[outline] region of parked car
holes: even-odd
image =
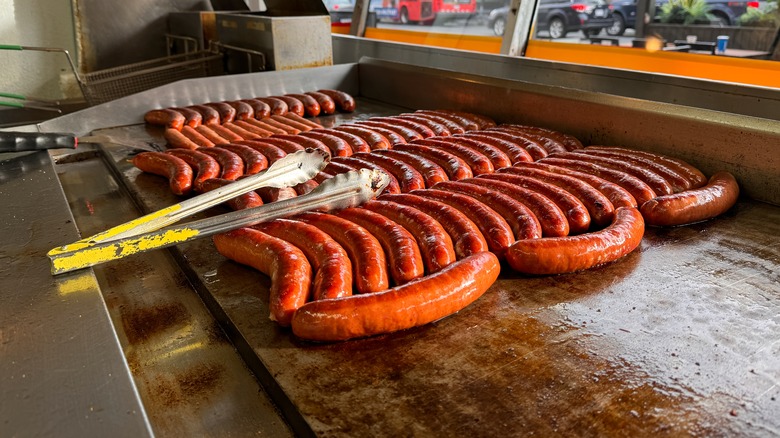
[[[354,0],[324,0],[324,3],[329,13],[332,23],[340,23],[342,22],[347,23],[351,21],[354,10]]]
[[[494,34],[500,36],[504,34],[506,26],[507,18],[509,8],[508,6],[504,6],[499,8],[493,9],[489,12],[487,23],[487,27],[493,30]]]
[[[541,0],[538,7],[536,21],[537,33],[542,30],[548,30],[551,39],[556,39],[564,37],[570,32],[582,31],[587,36],[592,36],[613,25],[613,18],[607,3],[602,0]]]
[[[713,16],[716,25],[731,26],[738,25],[738,18],[750,8],[758,8],[760,4],[758,0],[704,0],[709,5],[708,13]],[[656,0],[656,21],[662,6],[670,0]]]
[[[619,36],[623,34],[627,28],[635,28],[637,7],[637,0],[613,0],[609,7],[612,12],[613,20],[613,25],[606,29],[607,34],[611,36]]]

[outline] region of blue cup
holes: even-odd
[[[728,44],[729,36],[718,36],[717,39],[716,53],[720,54],[724,54]]]

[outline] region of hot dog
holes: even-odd
[[[332,98],[334,101],[338,110],[344,112],[353,112],[356,107],[356,103],[353,97],[347,93],[339,90],[325,89],[321,89],[317,91],[322,93]]]
[[[255,99],[268,105],[269,105],[271,115],[275,114],[279,115],[283,115],[287,113],[289,109],[287,104],[285,101],[275,97],[265,97],[263,98],[257,98]]]
[[[231,106],[225,102],[211,102],[204,105],[215,109],[219,114],[221,124],[225,124],[234,120],[236,116],[236,109]]]
[[[354,125],[341,125],[330,129],[346,132],[362,138],[368,143],[371,150],[380,149],[388,149],[391,147],[391,143],[387,138],[380,134],[367,128]]]
[[[199,141],[200,146],[209,147],[209,141],[211,145],[216,145],[229,144],[229,141],[221,136],[211,129],[214,125],[207,125],[203,124],[195,128],[196,133],[208,141],[201,144],[202,140]],[[183,133],[185,133],[189,130],[183,128]],[[187,135],[191,137],[195,135],[191,133]]]
[[[241,101],[249,104],[252,108],[254,112],[254,119],[261,119],[270,116],[271,112],[270,106],[266,103],[256,99],[245,99]]]
[[[298,196],[303,195],[308,193],[317,188],[319,184],[316,180],[312,179],[293,186],[293,188]]]
[[[196,128],[193,128],[189,126],[184,126],[180,132],[190,140],[195,143],[199,146],[206,147],[213,147],[216,143],[202,134],[201,130],[209,129],[205,125],[201,125]]]
[[[543,182],[533,178],[503,173],[483,175],[479,178],[493,179],[508,182],[516,185],[536,192],[543,195],[553,201],[565,214],[569,224],[569,232],[572,234],[584,233],[589,229],[591,221],[590,215],[584,204],[577,198],[566,190],[552,184]]]
[[[282,200],[294,198],[298,195],[294,188],[290,187],[277,188],[275,187],[262,187],[255,190],[256,193],[260,196],[264,203],[269,203],[276,202]]]
[[[414,130],[408,128],[399,124],[391,123],[383,121],[377,121],[373,119],[355,122],[358,126],[365,126],[371,129],[379,129],[393,132],[403,138],[404,142],[410,142],[414,140],[424,138],[421,134]]]
[[[445,125],[434,121],[434,120],[419,116],[412,113],[404,113],[397,116],[395,118],[409,120],[422,124],[426,126],[434,132],[434,136],[448,136],[452,135]]]
[[[691,189],[693,183],[681,173],[670,166],[654,161],[648,158],[632,154],[626,150],[621,151],[616,148],[609,150],[594,148],[589,147],[581,150],[575,151],[609,158],[618,159],[629,163],[634,166],[644,168],[656,173],[669,182],[675,193]]]
[[[498,170],[498,172],[531,177],[541,181],[555,185],[577,197],[587,209],[593,223],[599,227],[604,227],[611,223],[614,215],[614,207],[607,197],[592,186],[585,182],[576,178],[549,172],[539,169],[516,167],[510,167]]]
[[[672,194],[673,190],[670,184],[666,180],[656,173],[644,168],[638,167],[621,160],[582,153],[580,150],[576,152],[571,152],[555,154],[556,158],[579,160],[599,165],[604,167],[623,172],[638,178],[650,186],[653,191],[658,195],[665,195]]]
[[[379,241],[383,248],[390,267],[389,272],[390,277],[396,285],[401,285],[420,277],[424,275],[424,266],[419,247],[413,236],[400,225],[377,213],[361,208],[348,208],[337,213],[338,216],[353,222],[368,230]]]
[[[275,146],[281,149],[288,154],[294,153],[306,149],[298,143],[292,141],[275,137],[270,137],[262,139],[254,140],[247,140],[236,143],[240,144],[252,146],[260,144],[267,144]]]
[[[386,156],[403,162],[411,166],[419,172],[423,178],[425,186],[429,188],[438,182],[450,180],[442,167],[432,161],[408,152],[389,149],[385,150],[379,149],[372,152],[372,155],[381,156]]]
[[[560,153],[564,153],[568,151],[566,147],[561,142],[554,138],[536,133],[529,132],[521,129],[515,128],[511,125],[500,125],[490,130],[508,133],[535,143],[544,148],[547,154]]]
[[[456,137],[446,137],[448,138],[436,139],[433,138],[415,141],[412,143],[444,150],[456,156],[464,161],[471,168],[473,175],[477,175],[494,172],[494,168],[492,162],[483,154],[472,147],[457,143]]]
[[[387,261],[380,242],[369,231],[353,222],[331,214],[312,212],[307,212],[294,217],[294,219],[305,222],[318,228],[329,235],[345,249],[353,266],[353,278],[357,292],[362,293],[376,292],[389,288],[389,283],[387,269]]]
[[[504,167],[512,166],[512,161],[507,154],[500,149],[487,143],[463,136],[453,136],[452,138],[443,140],[466,146],[477,151],[487,157],[491,162],[494,169],[498,169]],[[530,156],[528,158],[530,161]]]
[[[382,193],[401,193],[400,183],[393,174],[389,172],[382,167],[368,161],[353,157],[334,157],[330,163],[338,163],[349,166],[354,170],[357,170],[361,168],[365,168],[382,171],[389,176],[390,181],[383,191]]]
[[[185,149],[172,149],[165,152],[182,160],[192,167],[195,175],[193,179],[192,185],[195,190],[202,191],[201,185],[203,181],[213,178],[219,177],[220,168],[218,162],[210,156],[198,151]]]
[[[408,192],[413,190],[425,188],[425,183],[422,175],[416,169],[402,161],[386,156],[376,155],[372,153],[359,153],[354,155],[355,158],[371,162],[381,167],[394,176],[399,183],[401,192]]]
[[[159,109],[146,112],[143,119],[148,123],[153,125],[162,126],[180,131],[185,124],[186,120],[185,116],[179,112],[172,109]]]
[[[256,150],[244,145],[230,144],[225,145],[220,145],[219,148],[223,148],[240,156],[244,163],[244,171],[246,175],[252,175],[264,170],[268,167],[268,161],[265,156]]]
[[[253,138],[262,138],[272,136],[273,132],[260,127],[251,122],[258,122],[253,119],[248,119],[246,120],[239,120],[234,122],[235,125],[253,134]]]
[[[594,164],[576,160],[567,159],[552,157],[548,157],[541,161],[542,163],[549,164],[593,175],[614,183],[622,187],[634,197],[638,205],[656,197],[655,192],[643,181],[635,177],[624,172],[618,171]]]
[[[301,129],[295,127],[288,123],[276,119],[273,114],[271,117],[263,119],[261,122],[283,132],[279,133],[288,134],[297,134],[301,132]],[[280,115],[275,117],[281,117]]]
[[[436,220],[421,211],[403,204],[385,200],[373,200],[365,203],[361,207],[380,214],[400,225],[412,234],[416,240],[421,253],[427,274],[436,273],[456,260],[456,256],[450,236]]]
[[[251,148],[265,156],[269,165],[286,156],[288,154],[278,147],[268,143],[263,143],[256,141],[245,141],[240,144]]]
[[[354,123],[353,124],[337,126],[335,129],[340,129],[350,127],[361,128],[379,135],[387,141],[389,149],[394,145],[407,143],[405,137],[397,133],[396,131],[375,125],[373,126],[367,126],[362,124]],[[356,132],[350,131],[346,131],[355,133],[357,135],[361,135]]]
[[[516,240],[542,237],[542,230],[541,225],[536,217],[530,209],[522,203],[498,191],[481,186],[462,182],[447,181],[435,185],[433,188],[440,190],[450,191],[470,196],[484,204],[489,206],[498,213],[505,219],[512,229]]]
[[[463,126],[449,119],[436,114],[419,112],[415,112],[414,115],[420,117],[425,118],[445,126],[452,136],[453,135],[462,134],[466,132]]]
[[[228,101],[224,102],[231,106],[236,110],[236,113],[234,121],[245,120],[250,118],[254,118],[254,110],[252,106],[245,102],[241,101]]]
[[[314,129],[319,129],[323,128],[323,126],[311,120],[301,117],[296,114],[288,112],[282,116],[288,119],[308,126]]]
[[[319,116],[321,112],[321,108],[319,103],[317,99],[312,96],[307,94],[290,93],[285,96],[288,96],[297,99],[303,104],[304,108],[304,115],[308,117],[315,117]]]
[[[720,172],[713,175],[706,186],[696,189],[670,195],[659,196],[642,204],[640,210],[648,225],[661,226],[669,226],[682,225],[706,220],[717,216],[725,212],[735,204],[739,195],[739,186],[732,174],[726,172]]]
[[[471,121],[477,125],[477,130],[483,130],[491,128],[496,126],[496,122],[489,117],[479,114],[460,111],[450,110],[438,110],[441,112],[445,112],[454,114],[467,119]]]
[[[226,140],[230,142],[234,142],[244,140],[243,136],[238,134],[225,126],[221,125],[213,124],[215,125],[208,125],[205,129],[210,129],[218,135]]]
[[[685,176],[691,183],[691,188],[698,188],[704,186],[708,181],[702,172],[685,161],[670,157],[643,151],[632,150],[628,149],[602,146],[590,146],[596,150],[604,150],[613,151],[617,150],[622,152],[631,154],[633,156],[645,158],[655,162],[669,167],[678,173]]]
[[[493,128],[483,131],[479,131],[479,136],[491,137],[501,139],[512,143],[525,149],[534,161],[541,159],[549,155],[547,152],[539,143],[528,138],[498,130],[498,128]]]
[[[321,141],[310,137],[311,136],[285,134],[281,135],[276,134],[272,138],[284,140],[295,143],[299,145],[304,148],[318,149],[330,155],[331,151],[327,145]]]
[[[150,173],[166,177],[169,181],[169,186],[172,192],[177,195],[186,195],[191,191],[192,187],[193,173],[192,169],[186,162],[179,158],[172,155],[159,152],[142,152],[133,157],[132,162],[136,167],[144,172]]]
[[[559,141],[564,145],[566,149],[570,151],[583,148],[582,143],[574,136],[550,129],[534,126],[514,124],[505,124],[501,126],[505,126],[521,130],[527,132],[547,136],[555,139]]]
[[[330,115],[335,113],[336,109],[336,104],[334,100],[329,96],[323,93],[314,91],[304,93],[312,97],[316,100],[320,107],[322,114],[326,115]]]
[[[245,122],[250,124],[261,130],[267,132],[269,136],[277,134],[288,134],[287,130],[279,128],[278,125],[274,125],[264,122],[267,120],[271,120],[270,116],[261,120],[255,119],[249,119],[245,121]]]
[[[185,118],[185,124],[193,128],[196,128],[201,125],[203,121],[202,116],[200,113],[192,109],[184,107],[186,108],[172,108],[176,111],[182,114]]]
[[[313,129],[309,124],[299,122],[289,117],[292,113],[288,113],[284,115],[274,115],[270,116],[271,119],[283,125],[296,129],[300,132],[304,132],[309,131]]]
[[[482,252],[453,263],[440,272],[381,293],[357,295],[342,299],[318,301],[304,305],[295,314],[293,320],[293,333],[300,338],[316,341],[336,341],[397,331],[429,323],[461,310],[482,295],[498,277],[500,265],[495,256],[487,252]]]
[[[215,148],[200,148],[196,150],[210,156],[218,162],[221,170],[220,175],[221,179],[233,181],[245,174],[244,173],[244,163],[241,157],[235,153],[226,149],[214,147]]]
[[[192,105],[187,107],[201,114],[202,118],[202,124],[207,125],[220,124],[220,116],[219,112],[215,109],[211,107],[204,105]]]
[[[429,115],[433,115],[441,117],[449,120],[461,126],[465,131],[469,131],[476,130],[480,129],[479,125],[468,117],[464,117],[452,111],[440,110],[419,110],[414,113]]]
[[[277,219],[270,222],[266,222],[254,226],[255,229],[293,244],[303,252],[314,270],[314,278],[312,290],[312,296],[314,300],[343,297],[352,295],[352,267],[351,262],[345,250],[326,233],[311,225],[302,222],[286,219]]]
[[[508,182],[481,177],[462,180],[466,183],[478,185],[496,190],[501,192],[524,204],[532,211],[539,221],[542,228],[542,235],[548,237],[557,237],[569,235],[570,230],[569,223],[563,210],[549,198],[532,190],[530,190]]]
[[[393,146],[395,150],[405,151],[425,158],[436,163],[444,169],[450,180],[457,180],[474,177],[471,167],[463,160],[457,156],[444,150],[422,145],[410,144],[397,144]]]
[[[512,142],[503,139],[480,134],[484,131],[475,131],[462,136],[463,138],[475,140],[486,143],[500,150],[505,153],[513,164],[519,162],[531,162],[535,160],[525,149]],[[456,136],[457,138],[461,136]]]
[[[520,168],[538,169],[553,173],[567,176],[575,178],[589,184],[602,193],[608,198],[615,208],[624,207],[638,207],[637,203],[633,196],[623,188],[618,185],[593,175],[553,165],[537,162],[529,163],[517,163],[513,166]]]
[[[173,148],[196,149],[201,146],[191,140],[181,132],[172,128],[168,128],[164,131],[163,135],[166,140],[169,147]]]
[[[269,305],[270,311],[270,319],[275,321],[282,326],[289,326],[295,311],[306,303],[311,287],[312,268],[301,250],[286,241],[276,238],[250,228],[241,228],[227,233],[215,235],[213,239],[217,251],[225,257],[239,263],[251,266],[270,277],[271,281]]]
[[[524,273],[542,275],[567,273],[590,268],[616,260],[631,252],[640,244],[644,231],[644,220],[636,208],[619,208],[611,225],[601,231],[574,236],[521,240],[514,243],[507,252],[507,261],[514,270]]]
[[[457,209],[445,203],[411,194],[384,194],[377,199],[393,201],[413,207],[429,215],[439,222],[449,234],[452,241],[457,258],[461,259],[477,253],[489,250],[488,244],[478,226],[467,216]]]
[[[310,131],[299,134],[303,137],[312,138],[321,142],[327,146],[330,151],[331,156],[349,156],[354,153],[348,143],[340,138],[332,135],[319,132],[314,132]]]
[[[399,125],[408,129],[411,129],[423,138],[427,138],[435,136],[434,131],[424,124],[404,118],[393,116],[388,117],[372,117],[369,121],[376,121]]]
[[[234,133],[243,139],[248,140],[260,138],[263,136],[249,130],[245,129],[238,125],[232,122],[223,123],[222,127],[226,128]]]
[[[488,244],[489,250],[502,259],[507,248],[515,241],[513,231],[505,219],[492,208],[473,198],[461,194],[434,189],[415,190],[410,193],[449,204],[456,208],[472,220],[479,228]]]
[[[288,112],[296,114],[302,117],[305,115],[305,109],[304,104],[300,100],[295,98],[288,95],[282,95],[278,96],[272,96],[285,102],[287,105]]]
[[[362,152],[370,152],[371,149],[368,143],[362,138],[356,135],[346,132],[333,129],[326,129],[323,128],[312,130],[312,132],[326,134],[338,137],[345,141],[350,147],[353,153]]]

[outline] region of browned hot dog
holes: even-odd
[[[334,129],[327,129],[322,128],[313,130],[311,132],[327,134],[338,137],[345,141],[350,147],[353,153],[362,152],[370,152],[371,149],[368,143],[361,137],[347,132]]]
[[[202,116],[200,113],[192,109],[184,107],[185,108],[172,108],[176,111],[182,114],[185,118],[185,124],[191,127],[195,128],[202,124],[203,121]]]
[[[362,207],[380,214],[402,226],[414,236],[422,255],[427,275],[439,271],[456,260],[456,256],[450,236],[440,224],[430,216],[419,210],[406,205],[385,200],[374,200],[364,203]]]
[[[295,311],[305,304],[310,292],[311,286],[312,268],[302,251],[295,246],[285,241],[250,228],[241,228],[227,233],[216,235],[213,238],[217,251],[225,257],[239,263],[248,265],[268,275],[271,279],[269,306],[270,310],[270,318],[283,326],[290,326]]]
[[[707,184],[708,180],[701,171],[688,163],[682,160],[658,154],[648,152],[621,148],[601,146],[589,146],[594,150],[618,151],[629,154],[632,156],[644,158],[668,167],[678,173],[685,176],[691,183],[691,188],[698,188]]]
[[[457,180],[474,177],[471,167],[463,160],[457,156],[444,150],[422,145],[410,144],[396,144],[393,149],[412,153],[421,156],[434,162],[443,168],[447,173],[450,180]]]
[[[659,196],[642,204],[640,210],[648,225],[661,226],[669,226],[682,225],[706,220],[717,216],[725,212],[735,204],[739,195],[739,186],[732,174],[726,172],[720,172],[713,175],[706,186],[696,189],[670,195]]]
[[[320,107],[322,114],[326,115],[330,115],[335,113],[336,109],[336,104],[334,100],[329,96],[320,92],[313,91],[304,93],[312,97],[316,100]]]
[[[436,135],[434,131],[425,124],[405,118],[394,116],[388,117],[373,117],[368,120],[373,121],[386,122],[392,124],[396,124],[414,131],[418,133],[423,138],[433,137]]]
[[[254,114],[254,119],[261,119],[270,116],[271,112],[270,106],[266,103],[256,99],[245,99],[241,101],[248,104],[252,107]]]
[[[347,93],[339,90],[325,89],[321,89],[317,91],[322,93],[332,98],[334,101],[338,110],[344,112],[353,112],[356,107],[356,103],[353,97]]]
[[[374,131],[364,127],[360,127],[356,125],[341,125],[330,129],[346,132],[357,136],[363,139],[368,143],[371,150],[380,149],[389,149],[391,145],[390,141],[382,135]]]
[[[203,124],[195,128],[196,133],[208,140],[212,145],[216,145],[229,144],[229,141],[221,136],[211,129],[214,125],[207,125]],[[203,146],[208,146],[208,142],[200,145]],[[183,133],[187,131],[186,129],[183,129]]]
[[[383,248],[390,267],[389,272],[390,277],[396,285],[401,285],[420,277],[424,275],[424,265],[418,244],[410,233],[400,225],[377,213],[361,208],[348,208],[337,213],[338,216],[356,223],[367,230],[378,239]]]
[[[132,162],[136,167],[144,172],[166,177],[169,181],[169,186],[172,192],[177,195],[187,195],[192,189],[193,172],[191,167],[183,160],[175,156],[159,152],[142,152],[133,157]]]
[[[300,135],[293,135],[287,134],[279,135],[277,134],[272,137],[276,139],[280,139],[295,143],[299,145],[304,148],[318,149],[328,154],[328,156],[331,152],[330,148],[324,143],[322,141],[312,138],[308,136]]]
[[[228,144],[226,145],[220,145],[219,148],[222,148],[232,152],[240,156],[244,163],[245,175],[252,175],[264,170],[268,167],[268,161],[265,156],[256,150],[244,145],[232,144]]]
[[[550,129],[534,126],[514,124],[505,124],[505,126],[521,130],[527,132],[547,136],[556,139],[564,145],[566,149],[570,151],[583,148],[582,143],[574,136]]]
[[[163,135],[166,140],[169,147],[176,148],[192,149],[196,149],[201,146],[191,140],[181,132],[172,128],[168,128],[164,131]]]
[[[225,102],[211,102],[204,105],[215,109],[219,113],[220,119],[220,124],[231,122],[235,119],[236,115],[236,109],[231,106]]]
[[[371,162],[354,157],[334,157],[331,162],[333,164],[340,164],[348,166],[355,170],[366,168],[374,170],[378,170],[388,175],[390,181],[383,191],[382,193],[401,193],[400,183],[399,182],[392,173],[390,173],[382,167]]]
[[[182,128],[181,133],[193,142],[199,146],[206,147],[213,147],[217,143],[213,141],[209,138],[202,134],[201,130],[209,129],[205,125],[201,125],[196,128],[193,128],[189,126],[185,126]]]
[[[245,102],[241,101],[228,101],[224,102],[231,106],[236,110],[236,113],[234,121],[245,120],[250,118],[254,118],[254,111],[253,107],[249,104]]]
[[[670,183],[653,171],[641,167],[635,166],[622,160],[582,153],[582,150],[574,152],[560,153],[553,155],[557,158],[571,159],[584,161],[615,170],[623,172],[638,178],[650,186],[653,191],[658,195],[668,195],[674,192]]]
[[[349,156],[353,154],[353,151],[347,142],[340,138],[326,133],[309,131],[301,133],[300,136],[305,137],[312,138],[321,142],[327,146],[330,151],[331,156]]]
[[[329,235],[344,248],[352,262],[354,271],[353,276],[356,290],[360,293],[376,292],[389,288],[389,282],[387,268],[387,261],[380,242],[369,231],[353,222],[331,214],[312,212],[307,212],[294,217],[294,219],[305,222],[318,228]]]
[[[231,129],[225,126],[215,124],[206,126],[206,129],[210,129],[218,135],[226,140],[230,142],[234,142],[244,140],[243,136],[238,134]]]
[[[293,244],[303,252],[314,270],[314,278],[312,292],[312,296],[314,300],[342,297],[352,295],[352,267],[351,262],[345,250],[327,234],[314,226],[302,222],[285,219],[278,219],[259,224],[253,228]]]
[[[275,114],[279,115],[283,115],[287,113],[289,109],[287,103],[283,100],[276,97],[265,97],[263,98],[257,98],[255,99],[268,105],[269,105],[271,115]]]
[[[411,194],[386,194],[380,196],[379,200],[387,200],[411,206],[427,214],[435,219],[445,228],[453,242],[454,250],[459,260],[473,254],[489,250],[488,244],[479,228],[471,219],[456,208],[442,202]]]
[[[446,126],[431,119],[425,118],[420,116],[413,113],[404,113],[394,117],[396,118],[408,120],[425,125],[434,132],[434,136],[450,136],[451,134]]]
[[[525,149],[513,142],[487,135],[482,134],[484,131],[476,131],[463,135],[462,137],[475,140],[489,144],[489,145],[499,149],[507,155],[512,163],[523,162],[531,162],[535,160]]]
[[[402,192],[408,192],[413,190],[425,188],[425,183],[421,174],[411,166],[402,161],[389,157],[380,155],[376,155],[372,153],[357,153],[353,157],[373,163],[381,167],[394,176],[398,180],[400,188]]]
[[[181,113],[172,109],[158,109],[156,110],[152,110],[145,113],[144,120],[148,123],[153,125],[162,126],[180,131],[185,124],[186,120],[185,116]]]
[[[414,130],[408,128],[399,124],[383,121],[379,121],[372,119],[356,122],[354,123],[360,126],[365,126],[371,129],[379,129],[393,132],[403,138],[404,142],[411,142],[411,141],[424,138],[421,134]]]
[[[481,252],[463,259],[434,274],[380,293],[357,295],[341,299],[312,302],[301,307],[293,318],[293,333],[300,338],[316,341],[336,341],[397,331],[429,323],[461,310],[481,296],[496,280],[500,271],[500,265],[495,256],[487,252]]]
[[[210,156],[218,162],[221,170],[220,177],[222,179],[231,181],[235,180],[244,174],[244,163],[241,157],[235,153],[226,149],[214,147],[215,148],[199,148],[197,151]]]
[[[256,193],[251,191],[235,197],[225,202],[232,210],[241,210],[261,206],[264,204],[261,197]],[[228,184],[232,183],[234,181],[218,178],[212,178],[202,182],[201,189],[204,193],[213,190],[223,187]]]
[[[414,141],[412,144],[417,144],[434,148],[441,149],[456,156],[464,161],[471,168],[473,175],[477,175],[494,172],[494,168],[492,163],[485,155],[469,146],[457,143],[455,139],[458,137],[445,137],[447,138],[437,139],[433,138]]]
[[[304,107],[304,115],[308,117],[317,117],[321,112],[321,108],[318,100],[308,94],[290,93],[285,95],[300,100]]]
[[[202,191],[201,186],[202,182],[209,179],[218,177],[220,170],[218,162],[210,156],[198,151],[185,149],[172,149],[165,152],[182,160],[192,167],[195,174],[193,181],[193,187],[195,190]]]
[[[634,250],[640,244],[644,231],[644,220],[636,208],[618,208],[613,223],[608,227],[596,232],[574,236],[521,240],[514,243],[507,252],[507,261],[514,270],[525,273],[542,275],[567,273],[586,269],[617,260]]]
[[[219,112],[215,109],[211,107],[204,105],[192,105],[187,107],[201,114],[202,118],[202,124],[207,125],[220,124],[220,116]]]
[[[419,172],[423,178],[426,187],[430,187],[438,182],[450,180],[442,167],[432,161],[409,152],[391,149],[378,149],[372,152],[372,155],[381,156],[386,156],[403,162],[411,166]]]
[[[626,150],[619,151],[617,147],[610,150],[589,147],[575,151],[593,155],[622,160],[634,166],[647,169],[656,173],[667,181],[672,187],[675,193],[691,189],[692,187],[692,182],[682,174],[677,172],[673,167],[654,161],[648,158],[636,155],[631,153]]]
[[[305,109],[304,104],[300,100],[295,98],[288,95],[282,95],[278,96],[272,96],[283,101],[287,104],[288,112],[296,114],[302,117],[305,115]]]

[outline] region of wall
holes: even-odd
[[[65,48],[75,57],[75,39],[70,0],[0,0],[0,44]],[[80,97],[80,92],[64,55],[60,53],[50,53],[30,51],[14,51],[0,50],[0,92],[21,94],[31,98],[58,100],[69,97]]]

